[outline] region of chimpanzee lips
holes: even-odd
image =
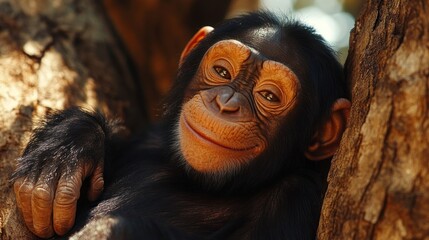
[[[180,114],[178,128],[178,132],[180,151],[183,158],[193,169],[199,172],[221,172],[228,171],[250,161],[256,157],[264,150],[266,145],[264,141],[257,132],[257,126],[254,122],[232,121],[209,109],[208,110],[201,99],[199,94],[198,94],[184,104],[183,108]]]
[[[207,142],[210,144],[216,145],[223,148],[234,151],[248,151],[254,149],[258,147],[258,145],[256,145],[248,147],[226,146],[226,145],[219,142],[208,136],[208,134],[207,134],[202,131],[197,130],[196,126],[195,128],[184,116],[183,121],[188,130],[199,139],[202,141]]]

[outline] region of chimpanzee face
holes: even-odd
[[[296,104],[298,95],[300,91],[300,82],[292,70],[282,63],[268,59],[257,50],[236,40],[222,40],[210,47],[205,53],[185,95],[185,101],[180,116],[178,127],[178,133],[180,144],[180,149],[186,162],[195,170],[203,172],[209,172],[230,171],[260,155],[267,147],[286,115]]]
[[[350,102],[342,96],[346,96],[341,66],[322,38],[311,29],[292,21],[283,24],[268,16],[251,19],[246,18],[222,24],[215,30],[210,27],[204,27],[191,39],[182,54],[178,76],[168,99],[165,115],[171,124],[175,124],[174,133],[176,137],[170,142],[187,167],[197,172],[196,176],[207,176],[214,177],[216,182],[223,176],[259,176],[257,171],[264,171],[267,179],[288,169],[303,167],[309,161],[323,160],[332,157],[338,146],[347,121]],[[241,20],[247,21],[245,29]]]

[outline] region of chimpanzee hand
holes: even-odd
[[[77,201],[80,196],[80,191],[83,181],[88,177],[89,183],[88,199],[93,201],[99,196],[103,189],[104,183],[103,173],[104,169],[105,143],[109,137],[109,127],[101,114],[90,114],[77,108],[73,108],[49,116],[43,126],[35,130],[29,143],[25,149],[22,157],[18,161],[18,167],[12,177],[18,207],[22,213],[26,224],[33,233],[41,237],[51,237],[56,233],[63,236],[74,225]]]

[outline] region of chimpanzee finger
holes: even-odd
[[[65,174],[60,177],[57,188],[54,201],[53,214],[53,223],[55,232],[59,235],[63,235],[69,231],[72,227],[74,225],[76,212],[76,205],[80,195],[80,190],[82,186],[82,183],[87,171],[84,167],[79,167],[76,171],[71,174]]]
[[[99,196],[102,192],[104,188],[104,178],[103,176],[104,168],[102,163],[101,163],[97,165],[92,174],[90,180],[89,188],[88,193],[88,199],[91,201],[95,201]]]
[[[18,209],[21,211],[22,211],[22,205],[20,196],[20,192],[19,191],[24,182],[25,178],[21,177],[23,178],[16,179],[13,185],[13,189],[15,194],[15,197]]]
[[[38,180],[33,189],[31,202],[32,206],[33,224],[34,229],[37,236],[44,238],[50,237],[54,235],[52,223],[52,212],[54,195],[56,184],[57,178],[56,176],[57,172],[49,169],[45,169],[40,175]]]
[[[14,190],[18,208],[19,208],[22,214],[25,223],[30,231],[34,233],[33,221],[32,212],[31,201],[32,191],[34,187],[34,186],[33,182],[26,178],[21,178],[17,180],[16,180],[14,184]]]

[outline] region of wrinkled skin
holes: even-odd
[[[54,116],[47,120],[48,124],[42,129],[36,130],[35,135],[50,135],[54,133],[72,134],[76,136],[75,141],[68,141],[60,135],[56,138],[47,139],[42,145],[34,145],[34,137],[30,142],[24,153],[23,159],[29,159],[30,165],[24,166],[33,170],[26,176],[18,178],[14,183],[14,189],[18,207],[22,213],[25,223],[33,233],[41,237],[51,237],[54,232],[60,235],[64,235],[74,225],[77,202],[80,196],[80,190],[85,179],[89,180],[89,187],[86,197],[91,201],[95,201],[103,191],[104,185],[103,171],[104,161],[104,122],[91,122],[97,118],[76,110],[72,110],[61,118]],[[58,160],[57,164],[53,164],[49,166],[43,165],[43,161],[37,163],[34,159],[42,159],[46,162],[52,159]],[[68,129],[63,129],[63,125],[57,125],[66,121],[70,123]],[[97,143],[87,148],[86,143]],[[79,127],[75,127],[77,122],[81,123]],[[41,147],[44,151],[35,151]],[[94,134],[84,134],[88,131]],[[79,136],[86,136],[86,138],[79,138]],[[49,148],[49,143],[53,143]]]
[[[281,121],[296,102],[296,97],[299,93],[299,81],[292,71],[287,67],[274,61],[266,60],[253,53],[252,49],[235,40],[225,40],[219,42],[209,49],[202,60],[190,89],[208,89],[200,91],[185,103],[180,116],[178,132],[180,139],[181,151],[186,161],[197,171],[210,172],[228,171],[255,158],[266,149],[270,137],[269,133],[275,133]],[[240,70],[245,67],[255,69],[258,77],[252,81],[241,76]],[[238,88],[242,91],[234,91]]]

